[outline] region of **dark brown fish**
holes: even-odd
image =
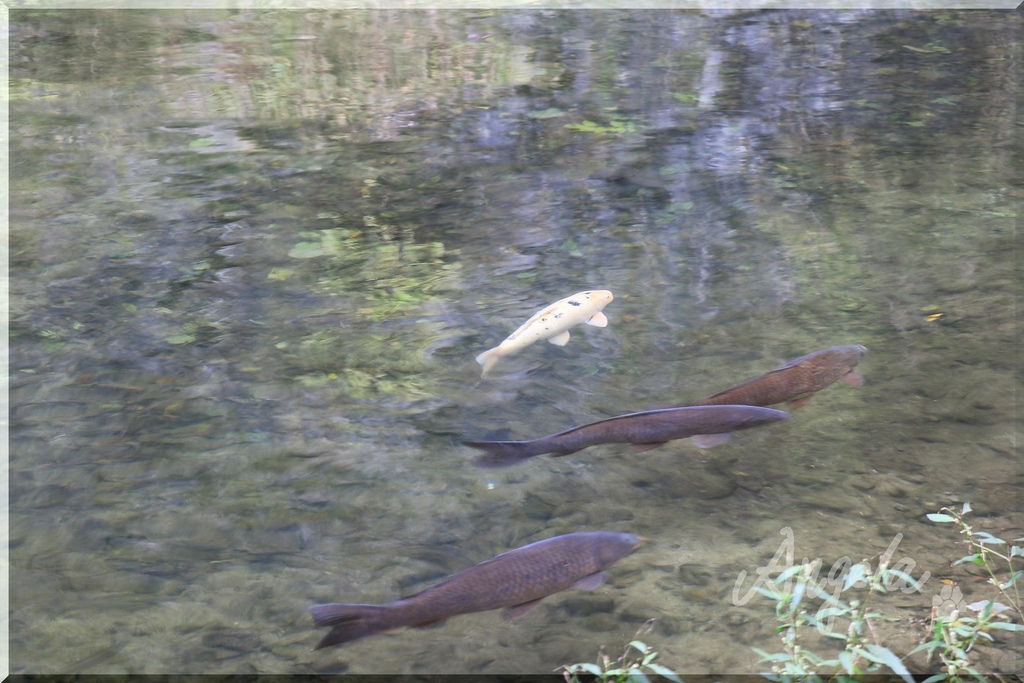
[[[831,347],[811,353],[791,361],[770,372],[698,401],[683,406],[738,405],[767,406],[786,402],[789,408],[799,408],[812,398],[815,393],[827,387],[838,380],[853,386],[861,386],[864,380],[854,369],[868,350],[863,345],[846,345]]]
[[[544,597],[574,586],[591,591],[603,583],[604,570],[629,553],[643,541],[640,537],[626,533],[598,531],[572,533],[548,539],[506,552],[451,576],[440,583],[413,595],[382,605],[332,603],[313,606],[310,611],[318,627],[333,627],[314,649],[337,645],[397,628],[426,626],[456,615],[507,608],[511,617],[521,616],[531,610]]]
[[[729,432],[754,427],[789,418],[789,413],[768,408],[740,405],[716,406],[666,408],[622,415],[531,440],[521,441],[468,441],[464,444],[487,452],[474,461],[477,466],[488,468],[511,466],[534,456],[550,453],[556,456],[564,456],[594,445],[610,443],[628,443],[640,451],[658,447],[670,440],[694,437],[694,443],[703,448],[709,448],[727,440]]]

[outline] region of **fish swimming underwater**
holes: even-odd
[[[544,597],[576,586],[584,590],[593,590],[603,583],[605,570],[640,545],[643,539],[632,534],[606,531],[572,533],[543,540],[506,552],[453,575],[439,583],[413,595],[381,605],[333,603],[313,606],[310,611],[318,627],[332,627],[314,649],[337,645],[397,628],[426,626],[457,615],[509,607],[509,617],[526,615]]]
[[[854,369],[867,352],[866,346],[858,345],[831,346],[785,363],[777,369],[696,402],[683,404],[683,406],[738,405],[768,406],[785,402],[789,408],[798,408],[807,403],[815,393],[827,387],[838,380],[853,386],[861,386],[864,380]]]
[[[487,452],[473,462],[479,467],[490,468],[511,466],[534,456],[550,453],[556,456],[564,456],[594,445],[609,443],[630,443],[638,451],[656,448],[670,440],[692,437],[695,444],[702,448],[709,448],[728,440],[730,432],[754,427],[789,418],[789,413],[769,408],[742,405],[707,406],[666,408],[626,414],[577,427],[558,433],[526,441],[467,441],[462,443]]]
[[[535,314],[497,346],[478,355],[475,361],[483,366],[481,377],[486,376],[500,359],[517,352],[539,340],[547,340],[554,345],[563,346],[570,340],[569,328],[584,323],[599,327],[606,327],[609,322],[601,310],[614,299],[612,293],[607,290],[592,290],[578,293],[555,302]]]

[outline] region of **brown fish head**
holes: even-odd
[[[839,348],[846,350],[854,359],[853,366],[860,362],[869,350],[864,345],[856,344],[845,346]]]
[[[595,550],[599,564],[606,567],[613,564],[633,551],[643,543],[644,539],[631,533],[615,532],[594,532]]]
[[[867,349],[864,345],[856,344],[838,347],[836,348],[841,354],[842,364],[846,371],[846,375],[857,376],[854,369],[864,357],[867,353]],[[848,379],[846,383],[851,383]]]

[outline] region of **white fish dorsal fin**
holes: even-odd
[[[566,330],[548,339],[549,342],[555,345],[560,346],[565,346],[570,339],[570,333]]]
[[[692,437],[693,443],[700,448],[705,449],[711,448],[727,442],[731,437],[731,433],[719,433],[717,434],[706,434],[696,435]]]
[[[586,324],[598,327],[607,327],[608,323],[607,317],[600,311],[598,311],[586,321]]]
[[[538,598],[538,599],[517,605],[512,606],[508,608],[505,613],[506,618],[511,619],[519,618],[531,612],[540,602],[542,598]]]
[[[606,576],[605,572],[601,571],[587,576],[580,579],[574,583],[575,588],[586,591],[591,591],[596,589],[604,583]]]

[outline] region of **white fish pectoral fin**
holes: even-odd
[[[864,380],[862,376],[855,371],[852,370],[842,377],[842,381],[846,384],[851,386],[858,387],[863,386]]]
[[[570,333],[566,330],[548,339],[549,342],[558,346],[565,346],[570,339]]]
[[[707,449],[726,443],[731,437],[731,433],[719,433],[715,434],[706,434],[696,435],[692,437],[693,443],[700,448]]]
[[[581,590],[588,591],[592,591],[598,588],[604,583],[606,576],[604,571],[586,576],[574,583],[575,587]]]
[[[537,607],[537,606],[543,598],[538,598],[538,599],[509,607],[505,612],[505,617],[509,619],[516,619],[526,615],[527,614]]]
[[[600,311],[598,311],[586,321],[586,324],[598,327],[607,327],[609,322],[606,316]]]

